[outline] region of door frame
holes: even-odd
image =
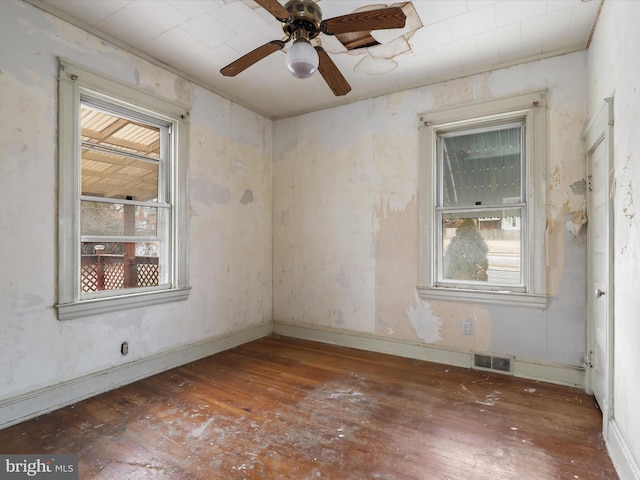
[[[614,410],[614,377],[614,258],[614,217],[612,193],[614,189],[614,182],[613,129],[614,124],[613,109],[614,105],[613,97],[606,98],[598,111],[587,127],[585,136],[587,184],[587,212],[589,216],[591,203],[590,194],[591,189],[590,184],[592,167],[591,160],[591,153],[603,142],[606,156],[605,162],[608,174],[605,190],[605,194],[608,198],[607,220],[608,254],[607,258],[608,268],[605,281],[606,319],[607,342],[606,349],[606,379],[605,392],[606,406],[601,406],[603,417],[603,435],[607,438],[609,422],[613,418]],[[588,242],[587,253],[587,324],[586,391],[593,394],[593,383],[591,361],[594,340],[595,314],[593,310],[595,292],[593,288],[594,283],[593,274],[594,257],[591,242]]]

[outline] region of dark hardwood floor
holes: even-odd
[[[0,453],[78,453],[80,479],[338,479],[458,479],[462,480],[617,479],[600,434],[601,416],[592,398],[580,390],[500,375],[286,338],[271,336],[155,376],[0,431]]]

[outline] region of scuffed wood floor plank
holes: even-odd
[[[505,376],[282,337],[271,336],[149,378],[0,431],[0,453],[78,453],[80,479],[148,479],[205,480],[218,479],[441,479],[480,480],[617,479],[600,433],[602,418],[592,398],[580,390]]]

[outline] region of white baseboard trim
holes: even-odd
[[[582,389],[586,389],[586,376],[585,369],[579,366],[534,360],[520,358],[516,356],[514,366],[514,376],[521,378],[574,387]]]
[[[273,333],[285,336],[315,341],[371,351],[466,368],[470,368],[472,364],[472,352],[414,342],[381,337],[361,332],[349,331],[314,325],[297,325],[280,322],[274,322],[274,329]],[[583,368],[577,366],[531,360],[516,357],[514,363],[514,376],[551,383],[581,388],[585,388],[585,372]]]
[[[274,322],[274,334],[353,348],[421,360],[468,368],[471,366],[470,354],[439,347],[435,347],[419,343],[389,338],[384,338],[366,333],[347,330],[342,330],[313,325],[298,325]]]
[[[640,465],[633,455],[628,443],[621,431],[614,418],[609,422],[608,429],[608,434],[605,440],[610,457],[618,475],[621,480],[640,480]]]
[[[191,344],[182,346],[122,365],[88,375],[56,385],[6,399],[0,401],[0,429],[13,425],[90,397],[122,386],[179,366],[252,341],[270,335],[273,327],[271,322],[228,334],[214,337]]]

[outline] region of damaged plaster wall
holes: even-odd
[[[640,184],[640,136],[638,132],[638,119],[640,115],[640,64],[637,60],[637,47],[640,43],[640,32],[637,27],[637,21],[640,16],[640,3],[631,1],[604,2],[589,54],[589,112],[593,117],[607,97],[614,97],[614,131],[613,138],[614,160],[611,193],[613,204],[613,224],[614,250],[613,254],[614,286],[613,292],[607,292],[614,306],[614,341],[613,410],[613,420],[617,427],[617,443],[623,443],[628,450],[627,465],[621,469],[620,456],[613,458],[620,472],[630,472],[623,478],[640,478],[640,417],[637,413],[637,408],[640,403],[640,348],[640,296],[637,291],[640,280],[640,218],[635,218],[637,207],[637,196],[634,191]],[[608,443],[613,435],[610,426]]]
[[[4,40],[0,44],[0,175],[3,181],[0,191],[0,240],[2,267],[0,274],[0,402],[8,398],[155,355],[162,352],[271,322],[271,179],[273,122],[100,40],[21,1],[1,1],[0,6],[0,31]],[[190,107],[189,218],[189,237],[189,279],[192,290],[187,301],[60,322],[52,305],[56,302],[57,172],[57,59],[60,56]],[[120,343],[128,340],[129,356],[121,357]]]
[[[274,320],[442,346],[464,351],[489,351],[572,365],[581,365],[586,343],[585,285],[586,257],[584,230],[573,236],[566,227],[585,207],[585,193],[574,185],[584,180],[584,150],[581,137],[587,118],[587,52],[580,52],[410,90],[274,122]],[[418,114],[459,104],[537,91],[548,88],[548,197],[547,216],[550,251],[548,276],[549,305],[547,309],[505,307],[483,304],[420,300],[416,294],[419,266]],[[472,321],[472,335],[462,335],[461,326],[463,321]]]

